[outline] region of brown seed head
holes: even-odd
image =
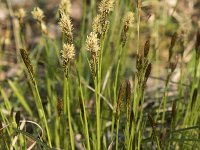
[[[170,47],[173,48],[174,47],[177,40],[177,33],[175,32],[172,36],[171,40],[171,44]]]
[[[117,114],[117,119],[119,116],[122,105],[123,98],[124,88],[125,82],[123,81],[120,86],[119,92],[118,95],[118,99],[116,112]]]
[[[176,68],[178,62],[178,58],[177,55],[174,59],[174,60],[171,61],[169,65],[170,70],[171,68],[171,73],[173,73]]]
[[[171,44],[169,50],[169,56],[168,60],[170,61],[172,57],[173,53],[173,49],[177,40],[177,33],[176,32],[172,35],[171,40]]]
[[[146,70],[145,75],[145,79],[146,81],[149,77],[151,72],[152,67],[151,63],[149,63]]]
[[[136,67],[138,71],[139,72],[140,72],[143,66],[142,65],[142,56],[141,55],[137,55],[137,58]]]
[[[148,40],[145,42],[144,51],[144,57],[146,58],[148,55],[150,47],[150,40]]]
[[[27,51],[24,49],[20,49],[20,53],[22,57],[23,61],[29,72],[29,73],[33,74],[33,68],[31,64],[31,62],[28,55]]]
[[[128,112],[129,115],[131,107],[130,105],[131,93],[131,86],[130,81],[128,81],[126,87],[126,105]]]
[[[58,115],[61,116],[61,112],[62,114],[64,103],[63,105],[63,100],[59,99],[57,102],[57,107]]]

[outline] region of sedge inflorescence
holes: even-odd
[[[99,39],[97,38],[97,34],[95,32],[91,32],[87,37],[86,42],[86,46],[87,50],[91,52],[91,53],[96,55],[98,52],[100,48],[99,43]]]
[[[59,12],[65,13],[66,15],[71,13],[71,4],[70,0],[61,0],[60,4],[59,5]]]
[[[75,58],[75,48],[73,44],[73,33],[72,35],[73,26],[71,22],[69,14],[70,14],[71,10],[71,4],[70,0],[62,0],[59,6],[59,12],[60,16],[58,24],[64,36],[63,37],[64,41],[63,46],[60,52],[62,61],[63,61],[63,66],[66,77],[68,76],[68,74],[69,62]]]
[[[43,19],[45,16],[44,17],[44,13],[39,7],[35,7],[32,12],[31,12],[33,17],[37,22],[38,23],[43,34],[48,34],[47,28],[45,23],[44,23]]]
[[[133,26],[134,20],[134,13],[130,11],[126,13],[123,19],[123,30],[121,36],[121,37],[122,46],[124,46],[127,40],[127,36],[129,28]]]
[[[93,76],[95,76],[97,71],[97,67],[99,54],[101,45],[100,41],[102,37],[103,38],[109,27],[109,22],[107,19],[108,14],[112,11],[113,11],[114,7],[114,0],[102,0],[99,5],[99,9],[98,12],[99,12],[95,18],[94,19],[92,25],[92,32],[87,36],[86,43],[86,48],[90,53],[91,55],[90,66]]]
[[[69,16],[64,13],[61,13],[61,16],[59,20],[58,24],[62,32],[65,36],[65,39],[67,43],[72,43],[73,38],[72,33],[72,31],[73,27],[70,19]]]
[[[68,44],[63,44],[63,47],[61,51],[60,50],[61,56],[65,64],[70,60],[74,59],[75,55],[75,49],[73,44],[72,44],[66,43]]]
[[[16,13],[16,17],[17,17],[21,25],[23,22],[23,20],[26,14],[25,10],[23,8],[19,8],[21,9],[18,9]]]

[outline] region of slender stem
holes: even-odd
[[[68,78],[66,79],[65,77],[65,81],[67,89],[67,95],[66,100],[67,108],[68,122],[70,134],[70,138],[71,146],[72,150],[76,149],[75,148],[74,143],[74,134],[72,126],[71,113],[70,108],[69,93],[69,87]]]
[[[40,116],[40,120],[41,118],[42,120],[45,125],[46,130],[47,134],[48,142],[49,142],[49,146],[52,147],[51,142],[50,134],[46,118],[42,103],[38,88],[36,81],[34,79],[34,84],[35,82],[34,86],[36,91],[37,100],[36,98],[36,104],[39,116]]]
[[[139,54],[140,38],[140,19],[141,5],[140,7],[141,3],[141,0],[138,0],[137,14],[137,54]]]

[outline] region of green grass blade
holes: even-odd
[[[29,114],[30,115],[32,116],[32,114],[33,116],[32,111],[29,106],[22,94],[16,86],[12,81],[8,80],[8,82],[15,95],[16,95],[19,101],[22,105],[24,108]]]

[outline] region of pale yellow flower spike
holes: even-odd
[[[93,32],[91,32],[89,36],[87,36],[86,42],[86,46],[87,50],[91,52],[92,53],[98,54],[96,53],[98,52],[100,48],[99,43],[99,39],[97,38],[97,34]]]
[[[64,62],[67,63],[69,61],[74,59],[75,55],[75,49],[73,44],[63,44],[63,49],[61,51],[61,56]]]
[[[114,7],[114,4],[115,0],[102,0],[99,5],[99,10],[100,14],[108,15],[109,13],[109,12],[113,11]]]
[[[42,22],[43,18],[44,18],[44,14],[42,10],[38,7],[34,8],[32,12],[31,12],[34,19],[40,22]]]
[[[71,21],[69,17],[70,16],[68,16],[63,13],[62,12],[61,17],[59,20],[58,24],[62,31],[62,32],[66,34],[66,37],[68,40],[67,39],[68,43],[72,43],[72,38],[73,40],[72,33],[72,29],[73,29]]]
[[[64,14],[69,15],[71,12],[71,4],[70,0],[61,0],[60,4],[59,5],[59,11],[62,13],[66,13]]]
[[[101,17],[102,16],[98,15],[94,18],[92,26],[93,32],[95,32],[101,34],[103,30],[102,24],[101,21]]]
[[[16,14],[17,18],[22,19],[25,17],[26,13],[24,9],[22,8],[21,8],[17,10]]]
[[[134,13],[129,11],[129,13],[128,11],[123,19],[124,26],[131,27],[133,26],[134,20]]]

